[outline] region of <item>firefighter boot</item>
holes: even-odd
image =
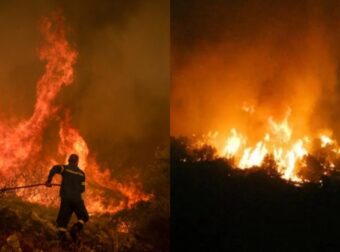
[[[83,225],[82,221],[79,221],[73,225],[70,231],[70,235],[71,235],[73,241],[76,242],[78,241],[78,236],[79,232],[83,229]]]
[[[66,246],[67,244],[67,238],[66,231],[62,230],[63,231],[59,230],[58,231],[57,236],[58,234],[59,243],[62,248]]]

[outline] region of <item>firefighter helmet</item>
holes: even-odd
[[[73,164],[77,164],[79,159],[78,155],[76,154],[71,154],[69,157],[68,162]]]

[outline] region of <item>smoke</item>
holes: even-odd
[[[338,66],[340,37],[338,25],[340,10],[336,1],[194,1],[186,2],[174,1],[172,8],[172,48],[173,52],[172,61],[171,112],[171,135],[188,135],[216,130],[227,134],[231,127],[236,127],[245,131],[254,138],[260,139],[268,126],[268,118],[272,117],[275,121],[281,121],[290,113],[289,122],[293,130],[293,135],[300,137],[324,128],[331,128],[338,138],[340,133],[337,129],[340,122],[337,115],[339,103],[339,75]],[[249,108],[254,108],[254,112],[249,114]]]
[[[167,1],[62,1],[53,0],[47,1],[38,0],[32,1],[0,1],[0,27],[2,34],[0,44],[0,84],[1,93],[0,106],[0,120],[15,124],[17,122],[32,115],[36,98],[36,83],[44,69],[37,55],[37,49],[41,42],[38,27],[40,19],[57,9],[63,13],[68,30],[67,36],[78,52],[78,56],[75,68],[75,79],[72,85],[63,89],[56,102],[61,110],[68,109],[72,117],[72,122],[89,144],[90,151],[97,156],[98,161],[116,168],[115,173],[122,173],[132,167],[141,167],[153,159],[156,148],[168,145],[169,121],[168,117],[169,69],[169,10]],[[45,142],[52,144],[51,138],[58,138],[56,122],[51,122],[50,129],[45,135]]]

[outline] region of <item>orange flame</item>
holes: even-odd
[[[17,184],[35,183],[47,177],[48,170],[55,161],[46,157],[41,158],[42,148],[43,132],[49,120],[53,118],[58,111],[53,102],[63,86],[72,85],[74,74],[73,67],[76,61],[77,53],[69,44],[65,36],[64,21],[60,13],[55,13],[49,18],[43,18],[41,24],[41,31],[45,40],[39,51],[39,56],[41,60],[46,62],[45,71],[37,84],[37,98],[32,116],[15,126],[0,122],[0,186],[5,186]],[[140,201],[147,201],[153,196],[143,193],[141,185],[136,178],[125,183],[119,182],[112,178],[109,169],[101,169],[96,161],[91,155],[90,151],[85,141],[77,130],[71,126],[71,119],[68,113],[60,123],[58,154],[64,157],[72,153],[77,153],[80,157],[80,167],[85,170],[87,178],[87,190],[86,199],[90,212],[105,213],[113,213],[132,206]],[[29,191],[19,191],[15,193],[26,200],[47,205],[55,205],[56,189],[54,189],[51,198],[51,192],[44,188],[37,188]]]
[[[227,138],[224,145],[218,144],[220,139],[215,136],[216,137],[208,137],[208,142],[217,148],[219,156],[235,159],[237,168],[244,169],[248,169],[254,167],[258,167],[262,165],[268,155],[272,155],[278,167],[278,171],[284,179],[300,182],[304,181],[304,178],[298,176],[297,167],[303,165],[303,160],[311,151],[312,147],[310,139],[314,139],[311,136],[293,137],[293,131],[289,124],[289,117],[292,112],[289,108],[285,117],[280,123],[276,121],[270,116],[267,121],[268,125],[268,130],[262,139],[253,144],[249,142],[246,134],[243,134],[235,128],[230,129],[230,134]],[[314,137],[315,138],[319,139],[320,144],[319,148],[325,148],[330,145],[335,156],[337,156],[340,152],[337,143],[328,132]],[[328,160],[331,169],[334,168],[334,163],[332,160]]]
[[[86,193],[86,200],[95,204],[88,205],[91,212],[109,212],[113,213],[132,206],[140,201],[147,201],[151,199],[151,195],[146,194],[142,192],[141,187],[137,182],[121,183],[112,178],[109,169],[101,170],[95,159],[89,157],[90,152],[86,143],[77,130],[70,125],[68,119],[67,119],[61,123],[60,131],[59,133],[61,141],[59,145],[59,153],[64,156],[70,153],[78,153],[80,160],[80,165],[88,175],[87,176],[87,184],[90,188],[88,193]],[[119,192],[125,199],[119,202],[111,201],[99,196],[101,192],[99,191],[110,191]]]
[[[45,72],[38,82],[37,87],[37,98],[34,109],[33,115],[27,120],[22,121],[16,127],[0,122],[0,133],[1,137],[0,144],[0,156],[1,176],[7,178],[0,182],[2,186],[11,179],[18,179],[22,173],[22,169],[20,169],[23,165],[27,165],[31,158],[37,156],[41,149],[42,132],[46,124],[47,119],[57,110],[52,106],[52,102],[60,90],[62,86],[71,84],[73,77],[73,65],[75,62],[77,53],[71,49],[65,38],[62,19],[59,15],[55,14],[52,18],[55,23],[54,25],[50,19],[46,18],[42,20],[41,30],[45,38],[45,42],[39,52],[40,59],[46,61]]]

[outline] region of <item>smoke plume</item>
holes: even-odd
[[[339,26],[340,8],[336,1],[258,1],[254,0],[242,1],[219,1],[192,1],[188,2],[174,1],[172,8],[172,50],[171,135],[190,135],[194,133],[205,133],[214,130],[227,134],[232,126],[241,129],[256,140],[263,136],[270,117],[275,121],[283,121],[289,113],[289,123],[295,136],[308,135],[325,128],[331,129],[339,140],[340,135],[338,113],[339,101]]]
[[[72,85],[64,88],[60,93],[55,103],[61,110],[65,109],[70,110],[73,124],[87,141],[91,151],[104,166],[112,167],[115,176],[123,175],[133,169],[139,170],[153,159],[156,148],[166,146],[168,142],[168,125],[169,49],[169,13],[167,1],[141,1],[137,0],[123,1],[59,1],[55,0],[45,1],[40,0],[28,1],[0,1],[0,28],[2,32],[2,38],[0,42],[0,79],[1,85],[0,120],[13,125],[32,116],[36,99],[36,82],[44,71],[44,66],[37,56],[42,39],[38,29],[41,18],[56,10],[62,11],[67,27],[67,36],[78,53],[74,71],[74,81]],[[56,122],[51,122],[44,138],[45,146],[52,149],[57,148],[58,126]]]

